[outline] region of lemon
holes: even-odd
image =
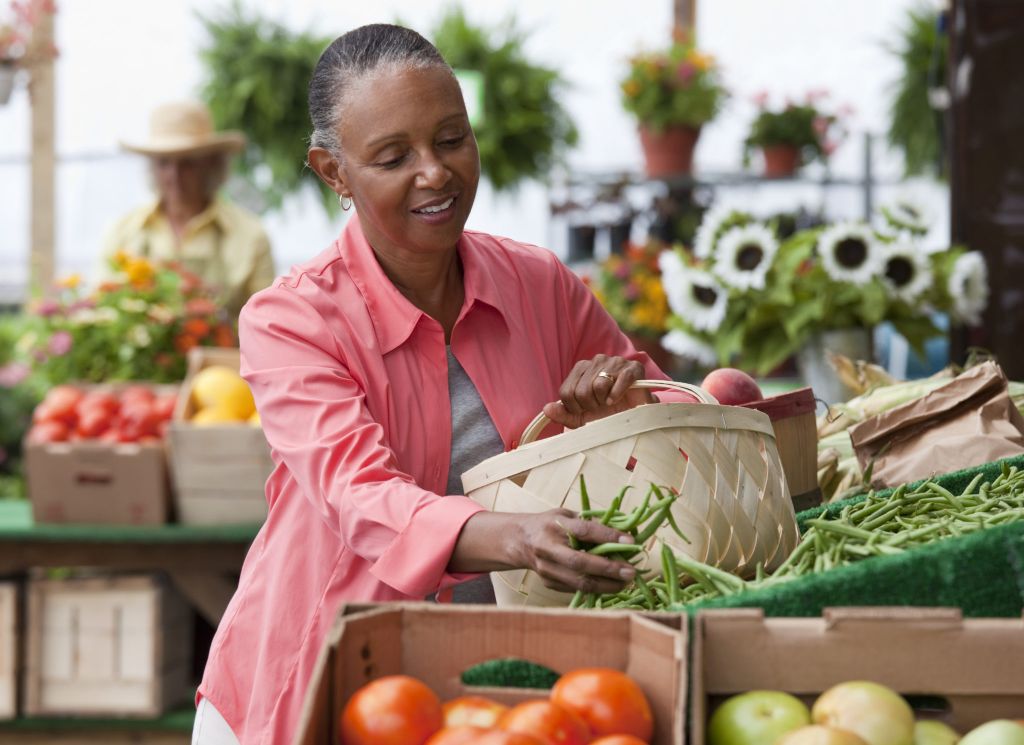
[[[200,426],[212,426],[224,424],[240,424],[244,420],[239,420],[235,415],[233,411],[220,406],[212,406],[200,410],[191,418],[190,422],[195,425]]]
[[[215,365],[201,369],[194,377],[192,389],[192,397],[197,408],[201,410],[215,408],[231,413],[233,419],[237,421],[247,420],[255,411],[255,404],[249,387],[236,371],[223,365]]]
[[[255,412],[249,417],[248,422],[249,424],[255,427],[261,427],[261,420],[260,416],[258,412]]]

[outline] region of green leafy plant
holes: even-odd
[[[840,114],[826,111],[820,102],[829,95],[823,91],[814,91],[807,94],[804,102],[787,101],[780,109],[769,108],[769,94],[763,91],[753,98],[759,110],[751,125],[744,143],[744,164],[749,163],[751,153],[754,148],[784,145],[794,147],[799,151],[802,164],[829,157],[845,134]]]
[[[689,36],[679,34],[667,50],[640,53],[629,60],[629,71],[621,83],[622,99],[625,109],[635,115],[640,123],[655,130],[662,130],[671,125],[698,127],[715,117],[727,97],[716,62],[712,56],[697,50]]]
[[[31,306],[26,327],[14,346],[19,360],[48,386],[78,381],[95,382],[142,380],[164,383],[178,382],[184,377],[187,352],[194,346],[237,346],[234,332],[210,298],[212,292],[198,277],[177,266],[152,262],[120,253],[113,258],[113,279],[92,290],[83,287],[77,274],[60,281],[58,295],[38,300]]]
[[[931,93],[944,90],[947,76],[948,36],[940,31],[939,12],[926,5],[908,11],[899,44],[890,48],[891,52],[899,57],[903,68],[902,76],[893,84],[889,109],[890,121],[887,137],[889,144],[903,152],[905,175],[936,174],[945,176],[946,165],[943,161],[941,122],[942,115],[932,107]]]
[[[16,343],[24,332],[27,322],[26,316],[18,314],[2,314],[0,318],[0,498],[21,497],[24,492],[21,476],[21,443],[31,422],[32,410],[43,396],[37,381],[30,376],[30,367],[15,358]]]
[[[527,36],[511,19],[498,32],[472,25],[458,7],[446,13],[433,32],[433,41],[452,68],[480,72],[483,80],[483,119],[474,129],[479,147],[482,173],[497,191],[512,189],[525,179],[543,179],[569,148],[577,143],[578,132],[568,113],[558,99],[566,84],[556,70],[529,62],[523,49]]]
[[[258,190],[268,207],[279,208],[285,197],[308,184],[319,188],[325,206],[332,214],[338,207],[335,197],[305,165],[309,134],[312,127],[308,116],[307,95],[310,77],[318,59],[331,40],[311,33],[294,33],[276,22],[245,11],[236,1],[218,15],[199,16],[208,36],[207,44],[201,49],[200,56],[206,67],[202,93],[218,127],[243,131],[249,139],[249,146],[236,163],[236,168]]]
[[[816,333],[836,329],[869,328],[888,320],[922,354],[925,340],[941,333],[930,316],[940,310],[963,322],[978,323],[988,297],[986,266],[980,254],[959,247],[929,252],[920,242],[928,226],[911,223],[906,209],[884,210],[885,228],[875,229],[863,223],[840,223],[800,230],[780,240],[776,224],[761,222],[741,211],[726,208],[709,210],[699,230],[693,254],[675,250],[661,255],[662,278],[671,311],[668,322],[669,332],[661,343],[669,350],[707,366],[732,364],[762,375],[772,370],[802,347]]]

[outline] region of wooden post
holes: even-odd
[[[30,291],[49,293],[54,281],[55,211],[55,96],[54,65],[52,55],[45,52],[52,47],[54,36],[54,16],[43,12],[33,34],[34,60],[29,69],[30,76],[29,89],[31,109],[31,195],[30,262]]]
[[[696,21],[697,0],[673,0],[673,33],[681,31],[692,35],[695,33]]]

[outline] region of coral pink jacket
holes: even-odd
[[[221,713],[243,744],[292,742],[307,684],[322,641],[341,603],[348,601],[416,600],[472,577],[445,571],[463,523],[481,508],[464,496],[443,494],[449,474],[451,427],[445,341],[441,325],[411,304],[386,277],[354,216],[331,248],[251,298],[240,316],[242,373],[252,388],[276,467],[265,487],[270,514],[247,554],[237,590],[217,630],[200,690]],[[645,355],[636,351],[584,284],[548,250],[467,230],[458,247],[464,273],[465,301],[451,337],[452,351],[474,383],[507,449],[512,448],[528,422],[556,393],[576,361],[604,353],[643,361],[649,378],[666,378]]]

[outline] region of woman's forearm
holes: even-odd
[[[459,536],[448,567],[449,572],[466,573],[500,571],[517,568],[522,565],[518,549],[520,544],[521,516],[513,513],[483,511],[475,514],[466,521]]]

